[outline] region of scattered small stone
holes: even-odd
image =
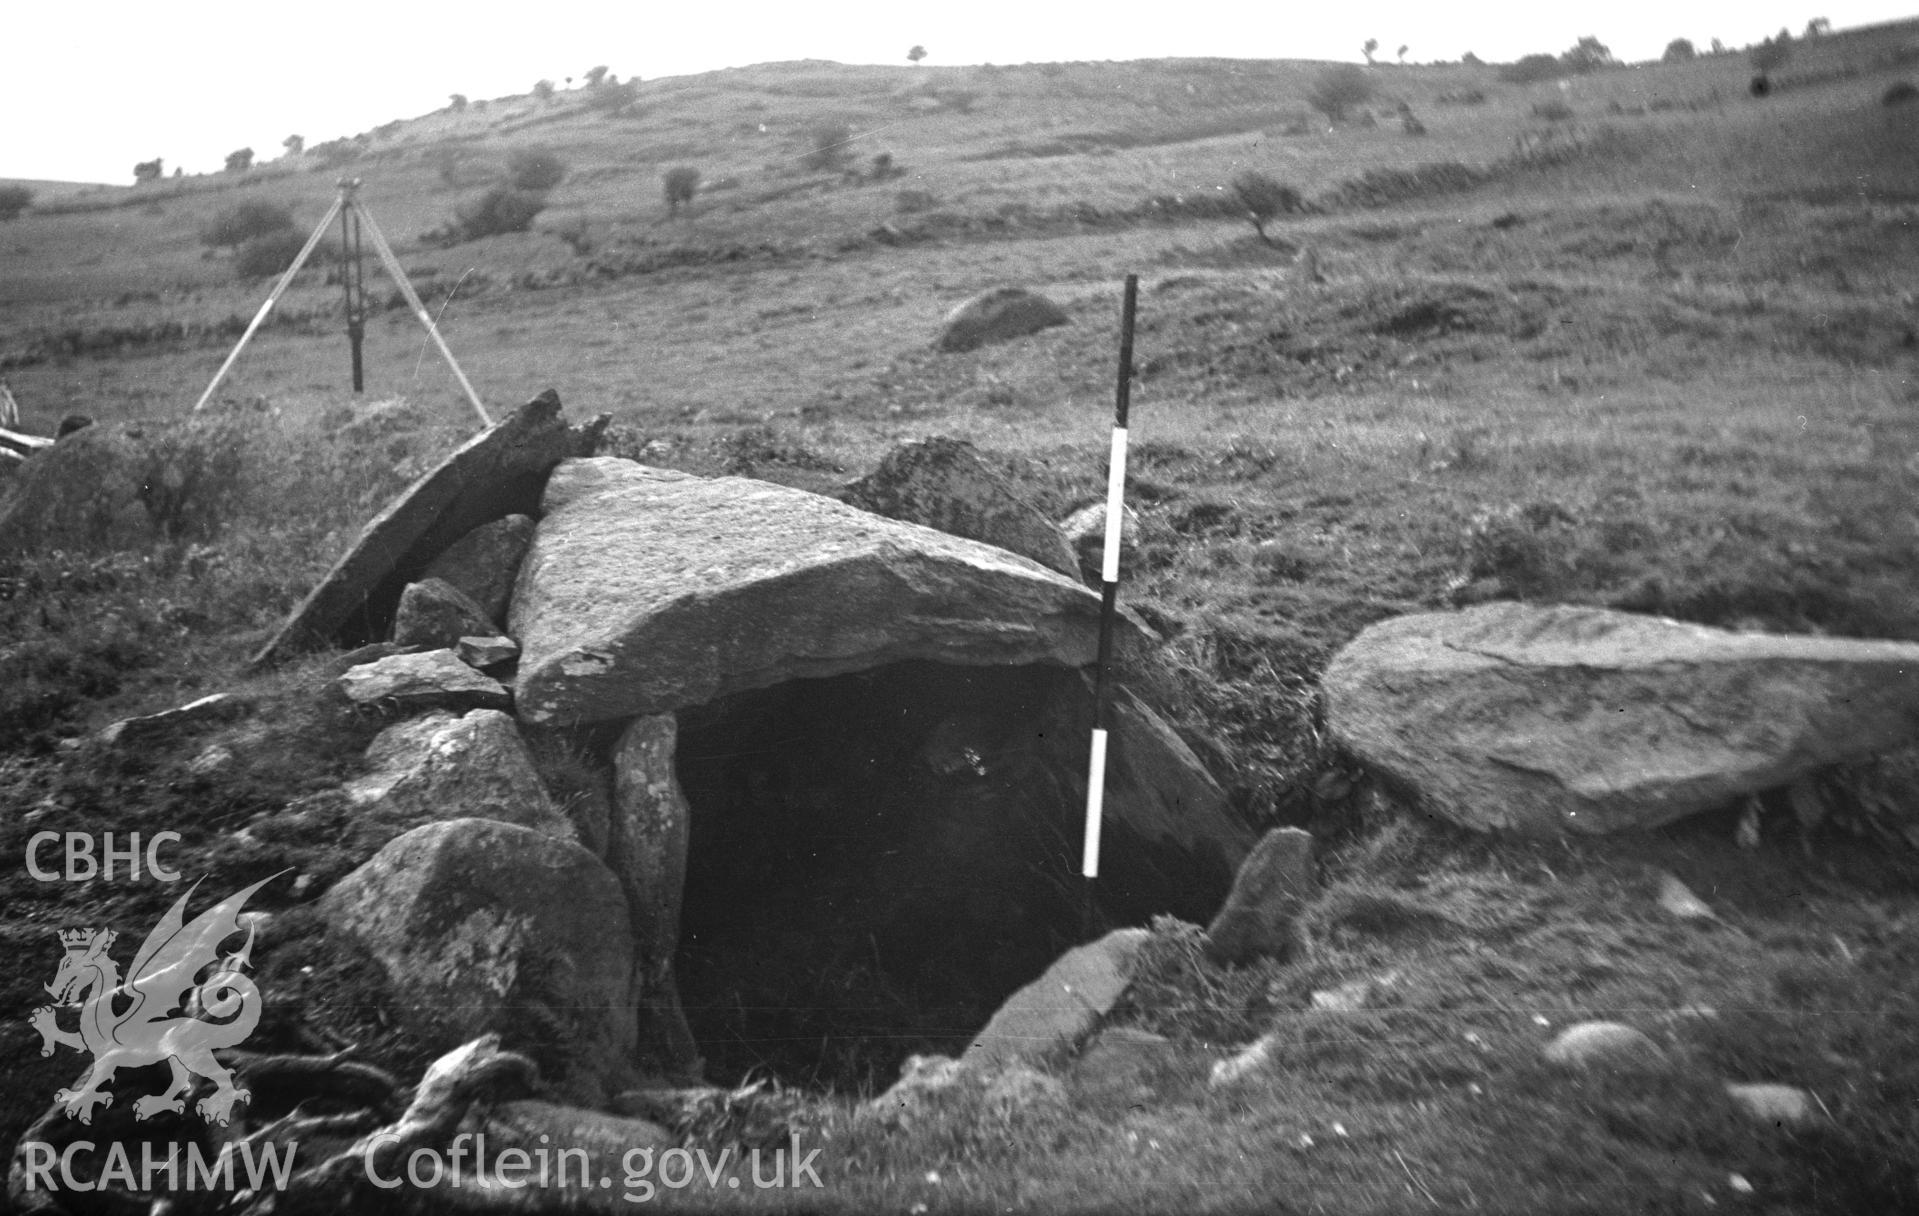
[[[1347,982],[1331,989],[1316,991],[1312,994],[1311,1003],[1315,1009],[1331,1012],[1352,1012],[1364,1009],[1373,1004],[1381,989],[1391,984],[1392,976],[1378,978],[1365,977]]]
[[[1580,1069],[1598,1068],[1615,1069],[1658,1069],[1666,1063],[1666,1056],[1649,1037],[1632,1027],[1620,1023],[1596,1021],[1576,1024],[1562,1032],[1544,1050],[1545,1059],[1555,1064]]]
[[[1233,1056],[1215,1063],[1209,1078],[1209,1087],[1216,1089],[1232,1085],[1266,1066],[1270,1059],[1275,1046],[1275,1038],[1269,1034],[1258,1039]]]
[[[214,744],[201,751],[187,765],[187,772],[197,776],[210,776],[223,772],[232,766],[236,758],[233,752],[223,745]]]
[[[510,663],[518,658],[520,651],[518,644],[508,637],[497,635],[481,636],[464,636],[458,639],[455,650],[460,659],[473,668],[483,671]]]
[[[102,729],[96,737],[100,743],[110,746],[129,746],[149,743],[179,729],[196,724],[231,721],[252,711],[253,702],[233,694],[219,693],[200,698],[185,705],[155,714],[121,720]]]
[[[1725,1088],[1728,1095],[1745,1113],[1762,1122],[1770,1122],[1782,1127],[1803,1124],[1813,1118],[1813,1100],[1807,1091],[1793,1086],[1766,1083],[1750,1084],[1728,1083]]]
[[[1661,871],[1660,876],[1658,902],[1659,907],[1668,914],[1683,920],[1719,920],[1717,913],[1674,875]]]
[[[409,712],[435,708],[462,709],[478,708],[507,709],[511,698],[503,685],[468,666],[450,649],[391,656],[350,669],[330,685],[353,704],[365,706],[393,705]]]

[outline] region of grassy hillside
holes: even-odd
[[[1735,627],[1919,640],[1919,104],[1883,105],[1892,85],[1919,77],[1919,21],[1803,41],[1760,100],[1739,53],[1514,85],[1494,65],[1371,68],[1372,98],[1336,124],[1309,104],[1327,64],[1219,60],[949,68],[780,63],[648,83],[617,113],[587,90],[477,102],[239,173],[50,197],[0,229],[0,369],[37,432],[71,413],[149,423],[176,464],[220,471],[163,513],[125,500],[95,538],[0,557],[0,806],[0,850],[17,854],[42,820],[186,833],[185,854],[216,883],[239,874],[228,832],[355,767],[372,723],[316,719],[304,691],[318,666],[257,680],[238,666],[385,497],[472,431],[470,407],[375,265],[366,400],[353,399],[334,267],[304,271],[204,417],[183,418],[268,290],[199,239],[221,210],[264,199],[313,226],[350,175],[495,414],[552,386],[575,417],[611,411],[615,450],[653,462],[820,487],[864,471],[903,438],[966,436],[1056,516],[1102,493],[1121,279],[1142,276],[1129,495],[1142,531],[1122,595],[1174,635],[1151,692],[1199,740],[1249,822],[1312,826],[1330,852],[1309,962],[1221,974],[1163,925],[1154,977],[1117,1019],[1173,1037],[1149,1097],[1072,1088],[1070,1104],[971,1098],[910,1136],[876,1130],[833,1095],[812,1112],[834,1141],[832,1203],[850,1208],[1392,1211],[1896,1211],[1919,1205],[1911,930],[1919,909],[1912,754],[1824,775],[1831,820],[1802,831],[1784,795],[1770,796],[1757,851],[1732,843],[1739,807],[1634,840],[1515,847],[1404,817],[1320,736],[1313,686],[1329,655],[1375,619],[1493,598],[1601,604]],[[234,686],[270,707],[231,739],[240,765],[220,778],[189,773],[190,748],[101,764],[61,743],[120,716]],[[1551,1030],[1597,1015],[1640,1024],[1680,1062],[1664,1080],[1565,1079],[1536,1057]],[[1061,303],[1072,324],[962,355],[931,349],[940,317],[976,291],[1012,282]],[[422,239],[538,147],[567,166],[529,231],[449,244]],[[25,957],[50,925],[155,915],[138,894],[30,883],[10,872],[2,934]],[[9,973],[0,1057],[32,1095],[0,1108],[4,1141],[65,1081],[22,1021],[45,974]],[[332,1031],[389,1049],[375,1006],[328,1007],[329,970],[268,952],[264,966]],[[1723,1079],[1806,1085],[1824,1116],[1798,1132],[1748,1122],[1724,1101]],[[1303,205],[1257,237],[1232,200],[1233,177],[1250,169],[1298,190]],[[1652,904],[1659,867],[1684,877],[1733,927],[1675,922]],[[1281,1049],[1248,1085],[1209,1089],[1209,1067],[1270,1031]],[[1382,975],[1387,996],[1360,1012],[1317,1008],[1313,992]],[[669,216],[662,175],[694,165],[704,184],[685,213]]]

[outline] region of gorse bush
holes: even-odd
[[[248,241],[294,229],[294,219],[287,208],[261,200],[247,200],[223,210],[201,230],[200,237],[202,244],[212,247],[238,248]]]
[[[670,214],[676,214],[682,205],[690,205],[694,199],[700,184],[700,173],[698,169],[690,166],[672,168],[664,175],[663,190]]]
[[[497,186],[458,208],[452,231],[442,235],[446,243],[479,239],[487,236],[528,231],[535,217],[548,205],[544,193],[503,186]]]
[[[34,198],[34,192],[29,188],[17,185],[0,186],[0,222],[10,221],[16,218],[30,206]]]
[[[515,190],[533,192],[547,191],[557,186],[565,178],[567,171],[565,164],[558,155],[549,149],[536,147],[517,150],[509,155],[507,161],[507,175],[510,184]]]
[[[818,124],[808,134],[810,149],[801,159],[803,166],[814,171],[830,171],[842,167],[851,157],[849,145],[853,137],[852,129],[842,121]]]
[[[1373,83],[1364,70],[1354,65],[1339,65],[1324,69],[1316,76],[1307,96],[1308,104],[1334,122],[1342,122],[1350,111],[1370,99],[1373,93]]]
[[[306,236],[291,227],[250,239],[240,246],[234,262],[235,273],[244,280],[280,275],[289,268],[305,244]]]

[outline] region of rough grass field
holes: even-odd
[[[1059,1060],[1059,1092],[968,1095],[906,1131],[874,1125],[841,1093],[811,1103],[831,1210],[1888,1212],[1919,1209],[1919,860],[1907,838],[1919,809],[1912,755],[1829,776],[1836,816],[1812,835],[1771,804],[1758,849],[1733,844],[1734,807],[1638,839],[1549,845],[1490,842],[1400,814],[1319,737],[1313,683],[1332,652],[1375,619],[1489,598],[1602,604],[1731,627],[1919,639],[1919,105],[1882,106],[1889,85],[1919,75],[1919,25],[1807,39],[1766,100],[1750,98],[1741,54],[1514,86],[1489,67],[1377,67],[1374,126],[1330,125],[1303,100],[1320,64],[1203,61],[890,69],[785,63],[645,84],[630,111],[604,114],[582,93],[500,99],[383,128],[333,165],[310,153],[244,174],[59,195],[0,228],[0,370],[40,434],[71,413],[152,423],[225,474],[170,535],[137,513],[97,544],[0,553],[0,854],[17,859],[34,830],[181,830],[189,872],[227,890],[263,875],[226,840],[233,827],[351,771],[377,723],[320,713],[301,690],[323,662],[261,678],[240,665],[381,502],[472,430],[460,390],[381,277],[366,346],[371,407],[349,393],[338,284],[305,271],[204,416],[185,414],[268,289],[201,248],[199,229],[241,197],[275,200],[311,226],[352,174],[469,375],[496,414],[552,386],[575,418],[608,410],[620,455],[819,488],[867,470],[898,440],[941,433],[971,439],[1056,517],[1102,493],[1121,278],[1142,276],[1129,495],[1142,531],[1122,595],[1174,635],[1162,668],[1142,678],[1187,728],[1218,739],[1217,769],[1252,822],[1311,826],[1330,855],[1305,962],[1218,973],[1168,924],[1120,1021],[1175,1038],[1147,1096],[1086,1086]],[[148,924],[168,901],[154,888],[34,882],[6,862],[0,1140],[9,1143],[69,1076],[24,1022],[51,971],[50,929],[100,920]],[[295,1043],[303,1020],[402,1065],[361,961],[284,951],[263,961]],[[445,247],[420,241],[527,146],[551,147],[570,169],[530,231]],[[60,744],[119,717],[238,686],[274,708],[169,752],[102,759]],[[1010,282],[1056,299],[1073,324],[962,355],[931,350],[940,316],[976,291]],[[1605,1016],[1645,1029],[1678,1061],[1668,1076],[1568,1077],[1538,1059],[1555,1028]],[[1734,1110],[1724,1080],[1803,1085],[1822,1107],[1810,1126],[1780,1130]],[[1247,168],[1299,189],[1309,208],[1273,222],[1268,245],[1222,202]],[[1679,875],[1723,920],[1682,923],[1656,907],[1657,869]],[[1208,1087],[1211,1065],[1271,1032],[1272,1060],[1236,1086]],[[681,217],[669,218],[660,178],[685,163],[706,183]],[[1381,995],[1360,1011],[1316,1009],[1312,994],[1367,978]],[[191,753],[221,740],[241,761],[216,778],[187,771]],[[817,129],[846,126],[844,165],[809,167]],[[783,1206],[792,1196],[683,1193],[691,1206]],[[302,870],[338,877],[325,840],[299,845]],[[1326,282],[1308,282],[1291,250],[1310,246]],[[1402,133],[1400,99],[1429,133]],[[1571,122],[1533,116],[1558,99]]]

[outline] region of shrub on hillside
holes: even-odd
[[[449,244],[478,239],[493,235],[528,231],[533,220],[547,205],[545,194],[540,192],[516,189],[508,186],[497,186],[459,208],[451,231],[440,234],[442,241]]]
[[[1307,95],[1308,104],[1334,122],[1342,122],[1350,110],[1364,103],[1373,95],[1372,81],[1362,69],[1354,65],[1337,65],[1322,70],[1315,79]]]
[[[537,147],[517,150],[509,155],[507,162],[508,181],[515,190],[529,192],[544,192],[556,186],[566,177],[566,166],[557,154],[549,149]]]
[[[693,202],[700,183],[700,173],[698,169],[690,166],[681,166],[669,170],[663,177],[663,191],[670,215],[676,215],[681,205],[689,205]]]
[[[1763,76],[1783,66],[1790,59],[1793,48],[1789,33],[1782,29],[1775,37],[1764,40],[1753,47],[1749,54],[1749,60],[1754,71]]]
[[[636,76],[625,81],[600,83],[591,87],[586,98],[587,105],[592,109],[610,115],[616,115],[625,112],[637,101],[640,82]]]
[[[1265,225],[1277,216],[1299,210],[1303,201],[1297,191],[1260,172],[1248,170],[1236,175],[1231,183],[1235,194],[1261,241],[1272,243],[1265,230]]]
[[[1534,104],[1531,109],[1532,116],[1543,121],[1558,123],[1572,121],[1575,117],[1575,112],[1565,101],[1553,99]]]
[[[843,122],[817,124],[809,133],[810,150],[800,159],[806,168],[816,171],[828,171],[840,168],[852,156],[847,146],[852,138],[851,128]]]
[[[1688,61],[1696,58],[1696,50],[1694,44],[1688,39],[1682,37],[1675,39],[1667,45],[1662,56],[1662,62],[1670,64]]]
[[[449,108],[454,112],[463,112],[468,107],[469,101],[465,94],[455,92],[449,95]]]
[[[556,88],[554,82],[549,79],[540,79],[532,88],[533,95],[538,99],[544,101],[549,100],[554,96]]]
[[[1881,104],[1887,107],[1894,107],[1919,101],[1919,88],[1909,81],[1899,81],[1888,87],[1882,95]]]
[[[163,175],[163,158],[156,158],[150,161],[136,163],[133,170],[136,185],[150,183],[160,180]]]
[[[1500,67],[1499,78],[1506,83],[1525,84],[1554,79],[1564,74],[1563,66],[1558,58],[1552,55],[1535,53],[1522,57],[1519,61]]]
[[[236,274],[246,280],[280,275],[287,269],[304,246],[306,237],[297,230],[290,227],[250,239],[240,246],[234,262]]]
[[[0,186],[0,222],[10,221],[16,218],[30,206],[34,197],[34,192],[29,188],[18,185]]]
[[[261,200],[247,200],[226,209],[217,215],[200,233],[200,242],[210,247],[237,248],[250,240],[295,228],[292,216],[287,208]]]
[[[229,153],[225,159],[225,171],[230,172],[245,172],[251,168],[254,156],[253,148],[245,147]]]

